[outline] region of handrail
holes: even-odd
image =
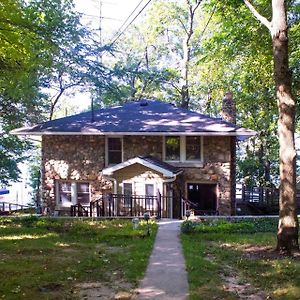
[[[4,201],[0,201],[0,211],[3,212],[9,212],[21,210],[29,208],[31,208],[31,206],[24,204],[15,203]]]

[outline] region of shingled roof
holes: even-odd
[[[166,162],[164,162],[152,156],[138,156],[134,158],[133,158],[121,163],[106,168],[102,170],[103,175],[107,175],[110,176],[115,172],[122,169],[135,164],[139,164],[147,167],[151,169],[159,172],[163,174],[164,177],[172,177],[182,172],[182,170]]]
[[[17,135],[107,135],[111,134],[130,135],[196,135],[229,135],[243,137],[255,135],[255,131],[235,126],[235,125],[224,121],[219,118],[214,118],[192,111],[176,107],[171,104],[159,101],[151,100],[142,100],[127,103],[121,105],[95,110],[93,114],[91,111],[45,122],[31,127],[25,127],[13,130],[11,133]]]

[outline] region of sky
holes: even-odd
[[[112,39],[113,34],[121,27],[124,22],[137,6],[139,6],[133,15],[132,18],[139,12],[148,1],[149,0],[75,0],[76,10],[83,14],[83,22],[90,25],[94,29],[99,29],[100,21],[100,9],[101,11],[101,24],[103,40],[103,43],[108,42]]]
[[[139,12],[149,0],[74,0],[75,4],[75,9],[83,15],[82,19],[82,23],[99,32],[100,22],[100,2],[101,4],[101,14],[102,42],[103,44],[111,42],[116,32],[119,32],[119,30],[122,25],[126,26]],[[66,107],[75,106],[70,113],[77,113],[89,108],[90,104],[90,95],[87,93],[81,93],[71,96],[67,95],[63,97],[62,101]],[[125,24],[124,23],[126,20],[135,9],[137,9]],[[63,112],[63,108],[56,117],[62,117]],[[140,21],[138,17],[133,24]],[[150,3],[143,12],[152,4]]]

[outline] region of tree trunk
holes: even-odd
[[[279,220],[277,238],[277,249],[289,251],[294,248],[299,248],[298,241],[298,227],[296,195],[296,155],[294,139],[295,123],[295,102],[291,94],[292,81],[288,63],[288,40],[286,8],[284,0],[272,0],[273,17],[272,20],[272,37],[274,64],[274,74],[276,87],[276,91],[279,115],[278,124],[278,130],[280,150],[279,156],[280,160],[280,181]]]
[[[284,0],[272,0],[272,22],[270,22],[264,17],[258,13],[249,0],[243,0],[255,17],[270,30],[272,36],[272,40],[274,64],[274,75],[279,116],[278,123],[280,174],[279,219],[277,237],[277,250],[285,250],[289,252],[293,249],[299,249],[298,238],[299,224],[297,216],[296,189],[296,153],[294,140],[295,122],[295,102],[293,98],[291,90],[292,86],[292,81],[291,74],[289,70],[289,66],[287,12],[286,4]]]

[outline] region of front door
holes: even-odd
[[[215,213],[217,209],[217,195],[216,191],[217,189],[217,185],[215,184],[203,184],[193,183],[189,183],[187,184],[188,190],[188,200],[192,203],[192,207],[191,208],[195,209],[195,213],[198,214],[208,214]]]

